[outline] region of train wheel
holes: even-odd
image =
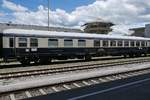
[[[77,59],[84,59],[84,56],[78,56]]]
[[[127,55],[123,55],[125,59],[126,57],[127,59]]]
[[[141,57],[143,55],[139,54],[134,55],[137,57]]]
[[[22,60],[19,62],[23,65],[30,65],[30,62],[27,58],[26,60]]]
[[[85,58],[86,62],[87,61],[91,60],[92,57],[90,55],[86,55]]]
[[[135,56],[132,54],[130,54],[129,57],[132,58]]]
[[[145,58],[147,55],[145,52],[144,54]]]
[[[34,62],[35,64],[39,64],[40,63],[40,59],[35,59]]]

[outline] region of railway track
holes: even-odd
[[[0,100],[16,100],[21,99],[38,96],[40,95],[44,95],[49,93],[53,93],[66,90],[69,90],[74,88],[78,88],[95,84],[116,80],[129,77],[138,75],[143,74],[150,73],[150,67],[145,68],[135,70],[131,70],[123,72],[112,73],[108,75],[104,75],[100,76],[90,77],[82,79],[66,81],[59,82],[59,83],[43,85],[41,86],[42,85],[35,87],[31,87],[19,89],[3,92],[0,92]],[[73,65],[75,64],[68,66],[60,66],[48,68],[41,69],[27,70],[17,71],[9,73],[11,72],[8,72],[0,73],[0,79],[3,80],[7,79],[25,77],[30,76],[28,77],[33,76],[52,74],[52,75],[57,73],[59,74],[64,72],[70,74],[68,73],[72,74],[72,72],[75,72],[82,73],[82,71],[86,71],[96,69],[109,68],[113,66],[124,65],[126,65],[139,64],[145,63],[150,61],[150,60],[149,56],[148,58],[142,58],[132,59],[119,60],[119,62],[115,60],[115,61],[91,63],[92,64],[87,64]],[[1,91],[1,87],[0,90]]]
[[[53,74],[66,72],[86,70],[95,69],[97,68],[108,67],[120,65],[132,64],[137,63],[149,62],[150,60],[150,58],[144,58],[142,59],[136,59],[130,60],[132,59],[128,60],[127,59],[125,60],[120,60],[118,63],[118,61],[102,62],[96,63],[86,64],[76,65],[72,65],[65,67],[67,66],[54,67],[41,69],[25,70],[20,71],[8,72],[0,73],[0,79],[4,79],[15,78],[24,77],[31,76],[42,75]]]
[[[49,65],[49,66],[58,65],[73,64],[76,64],[90,62],[98,62],[102,61],[100,62],[105,61],[103,62],[108,61],[115,60],[130,59],[137,59],[146,58],[150,58],[149,56],[145,57],[131,58],[125,58],[121,56],[114,56],[116,57],[112,56],[107,56],[103,57],[95,57],[91,60],[90,61],[86,61],[81,59],[75,59],[61,60],[55,60],[52,62],[48,64],[43,65],[41,64],[42,65],[38,64],[39,65],[32,63],[30,65],[26,66],[21,65],[19,62],[7,62],[3,63],[5,62],[1,63],[0,61],[0,70],[5,69],[13,69],[17,68],[17,69],[21,67],[21,68],[26,67],[40,66],[44,66]]]
[[[45,65],[41,64],[37,64],[39,65],[33,63],[33,62],[29,65],[28,66],[24,66],[22,65],[18,62],[13,62],[1,63],[0,61],[0,73],[5,72],[10,69],[11,71],[9,72],[13,72],[15,68],[16,70],[21,69],[21,70],[26,68],[29,69],[36,67],[36,68],[43,67],[44,67],[44,68],[48,66],[53,68],[58,66],[61,65],[59,66],[63,65],[64,66],[73,65],[77,64],[75,65],[84,64],[82,63],[87,64],[93,62],[104,62],[114,60],[120,60],[125,59],[125,58],[121,56],[117,56],[113,57],[111,56],[108,56],[104,57],[94,57],[92,60],[88,61],[83,60],[79,59],[75,59],[61,60],[62,61],[58,60],[55,60],[52,62],[48,64],[43,64]],[[142,58],[144,57],[140,57],[138,58]],[[150,58],[149,55],[148,57]],[[130,59],[132,58],[127,58]],[[135,59],[134,57],[133,59]]]
[[[37,87],[35,88],[31,88],[20,90],[13,91],[5,93],[1,93],[0,96],[0,100],[15,100],[27,98],[43,95],[44,95],[48,94],[62,91],[66,90],[75,89],[73,88],[78,88],[91,85],[98,84],[102,83],[116,80],[121,79],[128,78],[130,77],[139,75],[144,74],[150,73],[150,68],[146,68],[148,69],[137,70],[120,73],[117,73],[104,76],[90,78],[74,81],[67,82],[63,82],[58,84],[54,84],[50,85]]]

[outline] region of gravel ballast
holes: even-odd
[[[46,76],[38,78],[37,78],[30,80],[22,81],[7,85],[1,86],[0,87],[0,93],[3,93],[13,91],[25,89],[30,88],[34,88],[44,86],[57,84],[67,82],[79,80],[91,78],[104,76],[114,74],[126,72],[131,71],[143,69],[148,68],[150,68],[150,63],[146,63],[142,64],[133,64],[126,66],[124,64],[124,67],[117,66],[105,68],[100,68],[86,71],[82,72],[78,72],[78,73],[76,72],[66,73],[49,76]]]

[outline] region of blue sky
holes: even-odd
[[[74,9],[80,6],[85,6],[94,2],[96,0],[50,0],[50,6],[51,10],[56,10],[57,8],[65,10],[66,12],[70,12],[74,10],[76,10]],[[47,0],[8,0],[16,4],[19,4],[28,8],[31,10],[35,11],[39,5],[47,6]],[[0,9],[4,11],[8,11],[8,10],[1,7],[0,8]],[[0,4],[2,4],[2,0],[0,0]]]
[[[58,8],[63,9],[68,12],[75,10],[75,8],[81,6],[85,6],[94,2],[96,0],[49,0],[51,1],[51,5],[50,3],[52,9],[54,10],[54,9]]]

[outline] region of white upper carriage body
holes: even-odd
[[[69,46],[65,46],[65,39],[69,39],[72,40],[72,43],[67,42],[73,46],[70,46],[70,47],[98,47],[97,45],[95,46],[96,43],[95,42],[97,40],[100,42],[98,43],[99,47],[128,47],[128,46],[125,46],[125,42],[124,41],[128,41],[129,43],[128,43],[129,47],[138,47],[138,46],[131,46],[131,44],[130,41],[134,41],[134,44],[136,45],[136,42],[139,41],[141,46],[142,45],[141,41],[145,42],[145,45],[150,46],[150,38],[144,38],[144,37],[135,37],[135,36],[116,36],[116,35],[101,35],[101,34],[89,34],[89,33],[75,33],[75,32],[56,32],[56,31],[26,30],[26,29],[7,29],[3,31],[3,36],[5,37],[3,39],[4,41],[3,42],[4,45],[3,45],[4,48],[9,48],[9,37],[18,37],[16,38],[16,47],[19,47],[19,39],[20,37],[25,37],[28,38],[28,40],[29,42],[27,42],[27,47],[32,47],[30,46],[30,39],[31,37],[35,37],[38,38],[38,48],[47,48],[47,47],[52,47],[52,46],[49,46],[48,42],[49,43],[49,39],[53,38],[58,40],[58,46],[55,46],[55,47],[69,47]],[[85,46],[80,46],[78,44],[79,43],[79,40],[86,40]],[[104,42],[103,41],[108,40],[108,45],[107,46],[104,46]],[[121,45],[118,44],[121,41],[122,42]],[[110,43],[113,42],[115,40],[115,46],[114,43]],[[55,44],[57,44],[56,42]]]
[[[94,38],[109,39],[120,39],[135,40],[150,40],[150,38],[139,37],[131,36],[123,36],[109,35],[93,34],[93,33],[91,34],[87,33],[83,33],[67,32],[63,32],[49,31],[33,30],[17,29],[7,29],[3,31],[4,36],[5,35],[9,35],[8,34],[13,36],[14,35],[22,36],[20,35],[25,36],[32,36],[47,37],[67,37],[82,38]]]

